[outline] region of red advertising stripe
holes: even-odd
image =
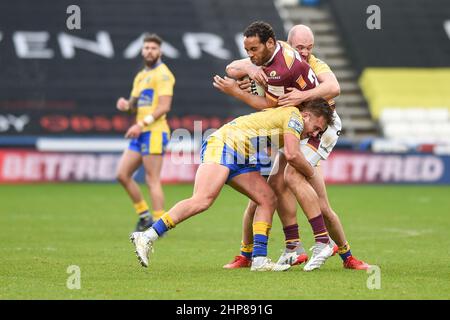
[[[6,149],[0,151],[0,183],[60,182],[114,182],[116,179],[116,168],[121,155],[120,153],[52,153],[32,151],[20,149]],[[194,180],[196,170],[198,166],[198,156],[191,153],[181,155],[166,153],[161,175],[162,182],[168,183],[191,182]],[[137,177],[143,181],[143,177]]]

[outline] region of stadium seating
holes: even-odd
[[[443,144],[450,143],[450,121],[449,117],[450,109],[450,92],[448,88],[450,81],[450,69],[445,68],[439,69],[417,68],[404,69],[390,68],[369,68],[364,71],[360,82],[366,97],[369,102],[371,112],[374,118],[379,119],[381,127],[386,138],[398,140],[411,141],[418,143],[434,143]]]
[[[450,144],[449,130],[450,126],[449,114],[450,110],[450,61],[447,56],[450,51],[449,33],[445,28],[450,12],[450,2],[443,0],[435,0],[432,4],[425,0],[408,1],[404,0],[381,2],[379,6],[381,17],[379,29],[369,27],[368,20],[374,11],[366,11],[374,2],[369,0],[329,0],[330,7],[349,56],[355,69],[360,73],[359,84],[368,103],[372,118],[377,121],[385,138],[394,142],[390,148],[386,143],[377,141],[377,150],[398,150],[398,142],[403,141],[415,151],[422,150],[419,144],[433,144],[441,146]]]

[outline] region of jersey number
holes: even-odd
[[[310,67],[308,74],[308,79],[309,79],[311,83],[314,83],[317,87],[319,84],[317,78],[315,74],[311,68]]]

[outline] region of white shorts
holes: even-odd
[[[320,160],[326,160],[330,154],[336,144],[339,137],[341,133],[342,127],[342,123],[340,118],[338,114],[334,110],[333,116],[334,120],[334,124],[328,127],[319,139],[304,139],[300,141],[300,148],[305,157],[312,166],[317,166]],[[280,152],[283,153],[283,149],[280,149]]]

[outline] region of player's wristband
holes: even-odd
[[[145,125],[149,125],[155,121],[154,117],[152,116],[154,115],[150,115],[146,116],[143,120],[143,122]]]

